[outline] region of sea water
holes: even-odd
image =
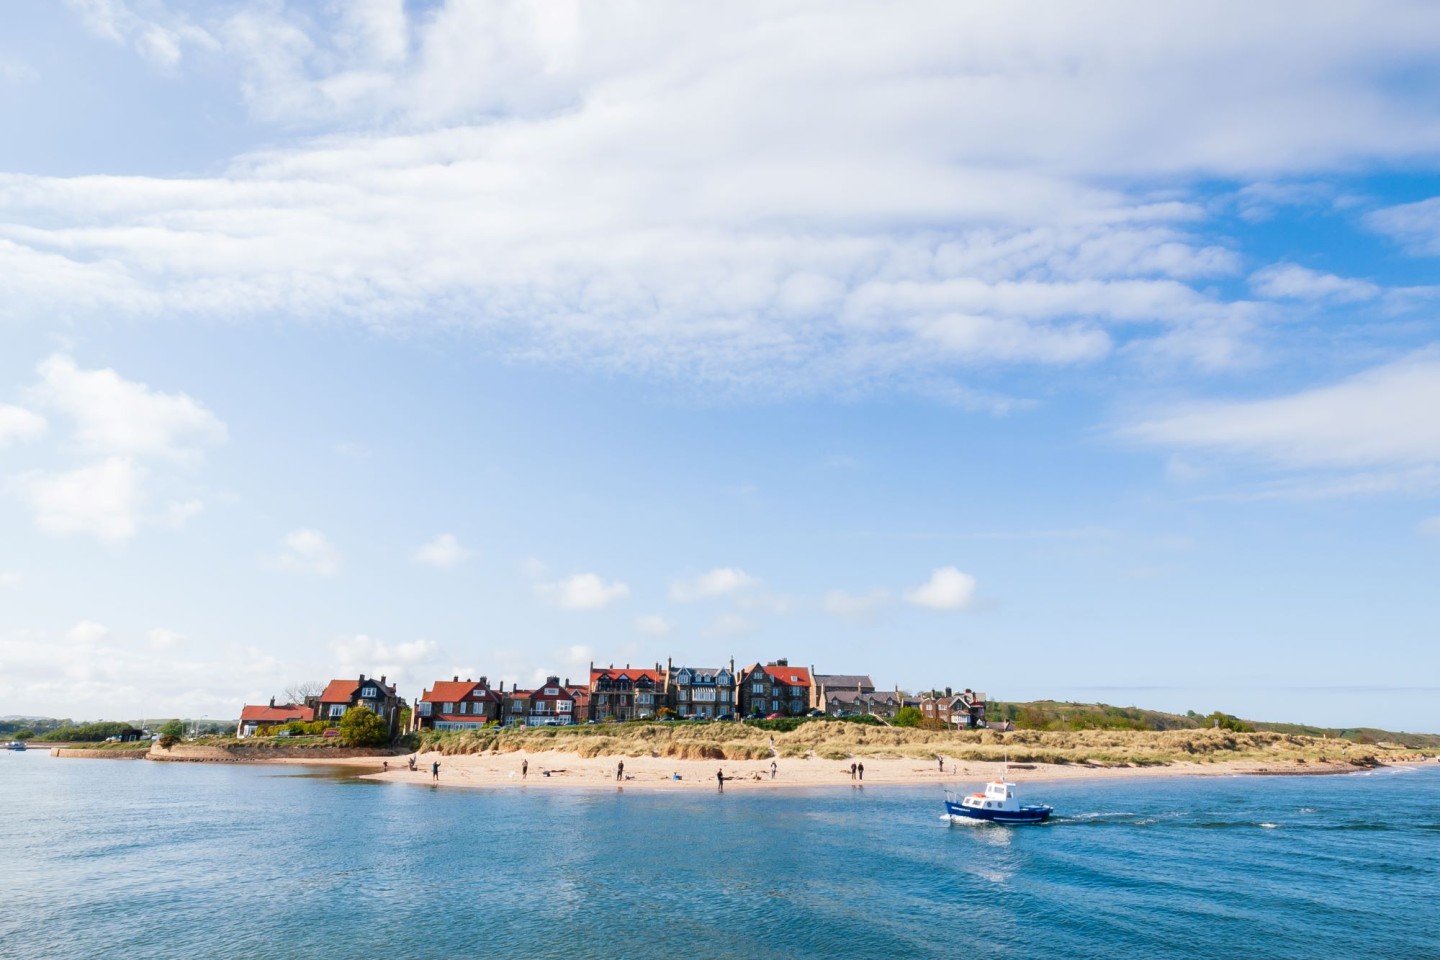
[[[843,786],[790,791],[664,793],[546,787],[469,790],[371,782],[308,768],[57,759],[40,750],[0,756],[0,952],[4,958],[477,957],[1015,957],[1440,958],[1440,765],[1342,776],[1165,778],[1020,784],[1026,801],[1053,803],[1058,813],[1047,826],[1009,827],[945,822],[939,787]]]

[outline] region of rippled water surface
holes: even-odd
[[[0,757],[0,957],[568,957],[936,957],[1196,957],[1303,958],[1369,954],[1409,958],[1440,958],[1440,767],[1339,777],[1258,777],[1028,785],[1024,798],[1056,805],[1058,818],[1046,826],[1011,828],[944,823],[937,790],[917,788],[820,789],[791,793],[676,796],[546,789],[477,791],[376,784],[295,768],[56,759],[39,750]]]

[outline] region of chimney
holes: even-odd
[[[275,699],[272,695],[269,702],[269,705],[272,709],[275,705]]]
[[[452,682],[458,682],[458,675],[452,675]]]
[[[503,694],[505,682],[502,678],[499,687],[499,692]]]
[[[570,681],[568,677],[566,677],[564,681],[563,686],[567,688],[570,687]]]
[[[945,694],[947,698],[952,696],[952,690],[948,685],[945,689]]]
[[[365,676],[363,673],[359,674],[359,682],[363,684],[365,681]]]
[[[387,679],[385,675],[382,675],[380,679],[380,683],[385,686]]]

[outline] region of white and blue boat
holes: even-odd
[[[27,747],[25,742],[16,740],[6,743],[5,748],[12,751],[25,751]]]
[[[984,791],[962,795],[952,790],[946,790],[945,802],[947,815],[951,820],[978,820],[1004,824],[1028,824],[1045,822],[1053,812],[1053,807],[1046,805],[1022,805],[1014,795],[1014,784],[1006,780],[1003,772],[999,779],[987,783]]]

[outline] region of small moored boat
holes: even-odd
[[[1053,807],[1046,805],[1022,805],[1014,794],[1014,784],[1006,780],[1003,772],[999,779],[987,783],[984,791],[960,796],[955,791],[947,790],[945,800],[947,815],[951,820],[980,820],[1006,824],[1042,823],[1053,813]]]
[[[8,750],[17,751],[23,751],[27,749],[26,745],[24,741],[10,741],[5,744],[5,748]]]

